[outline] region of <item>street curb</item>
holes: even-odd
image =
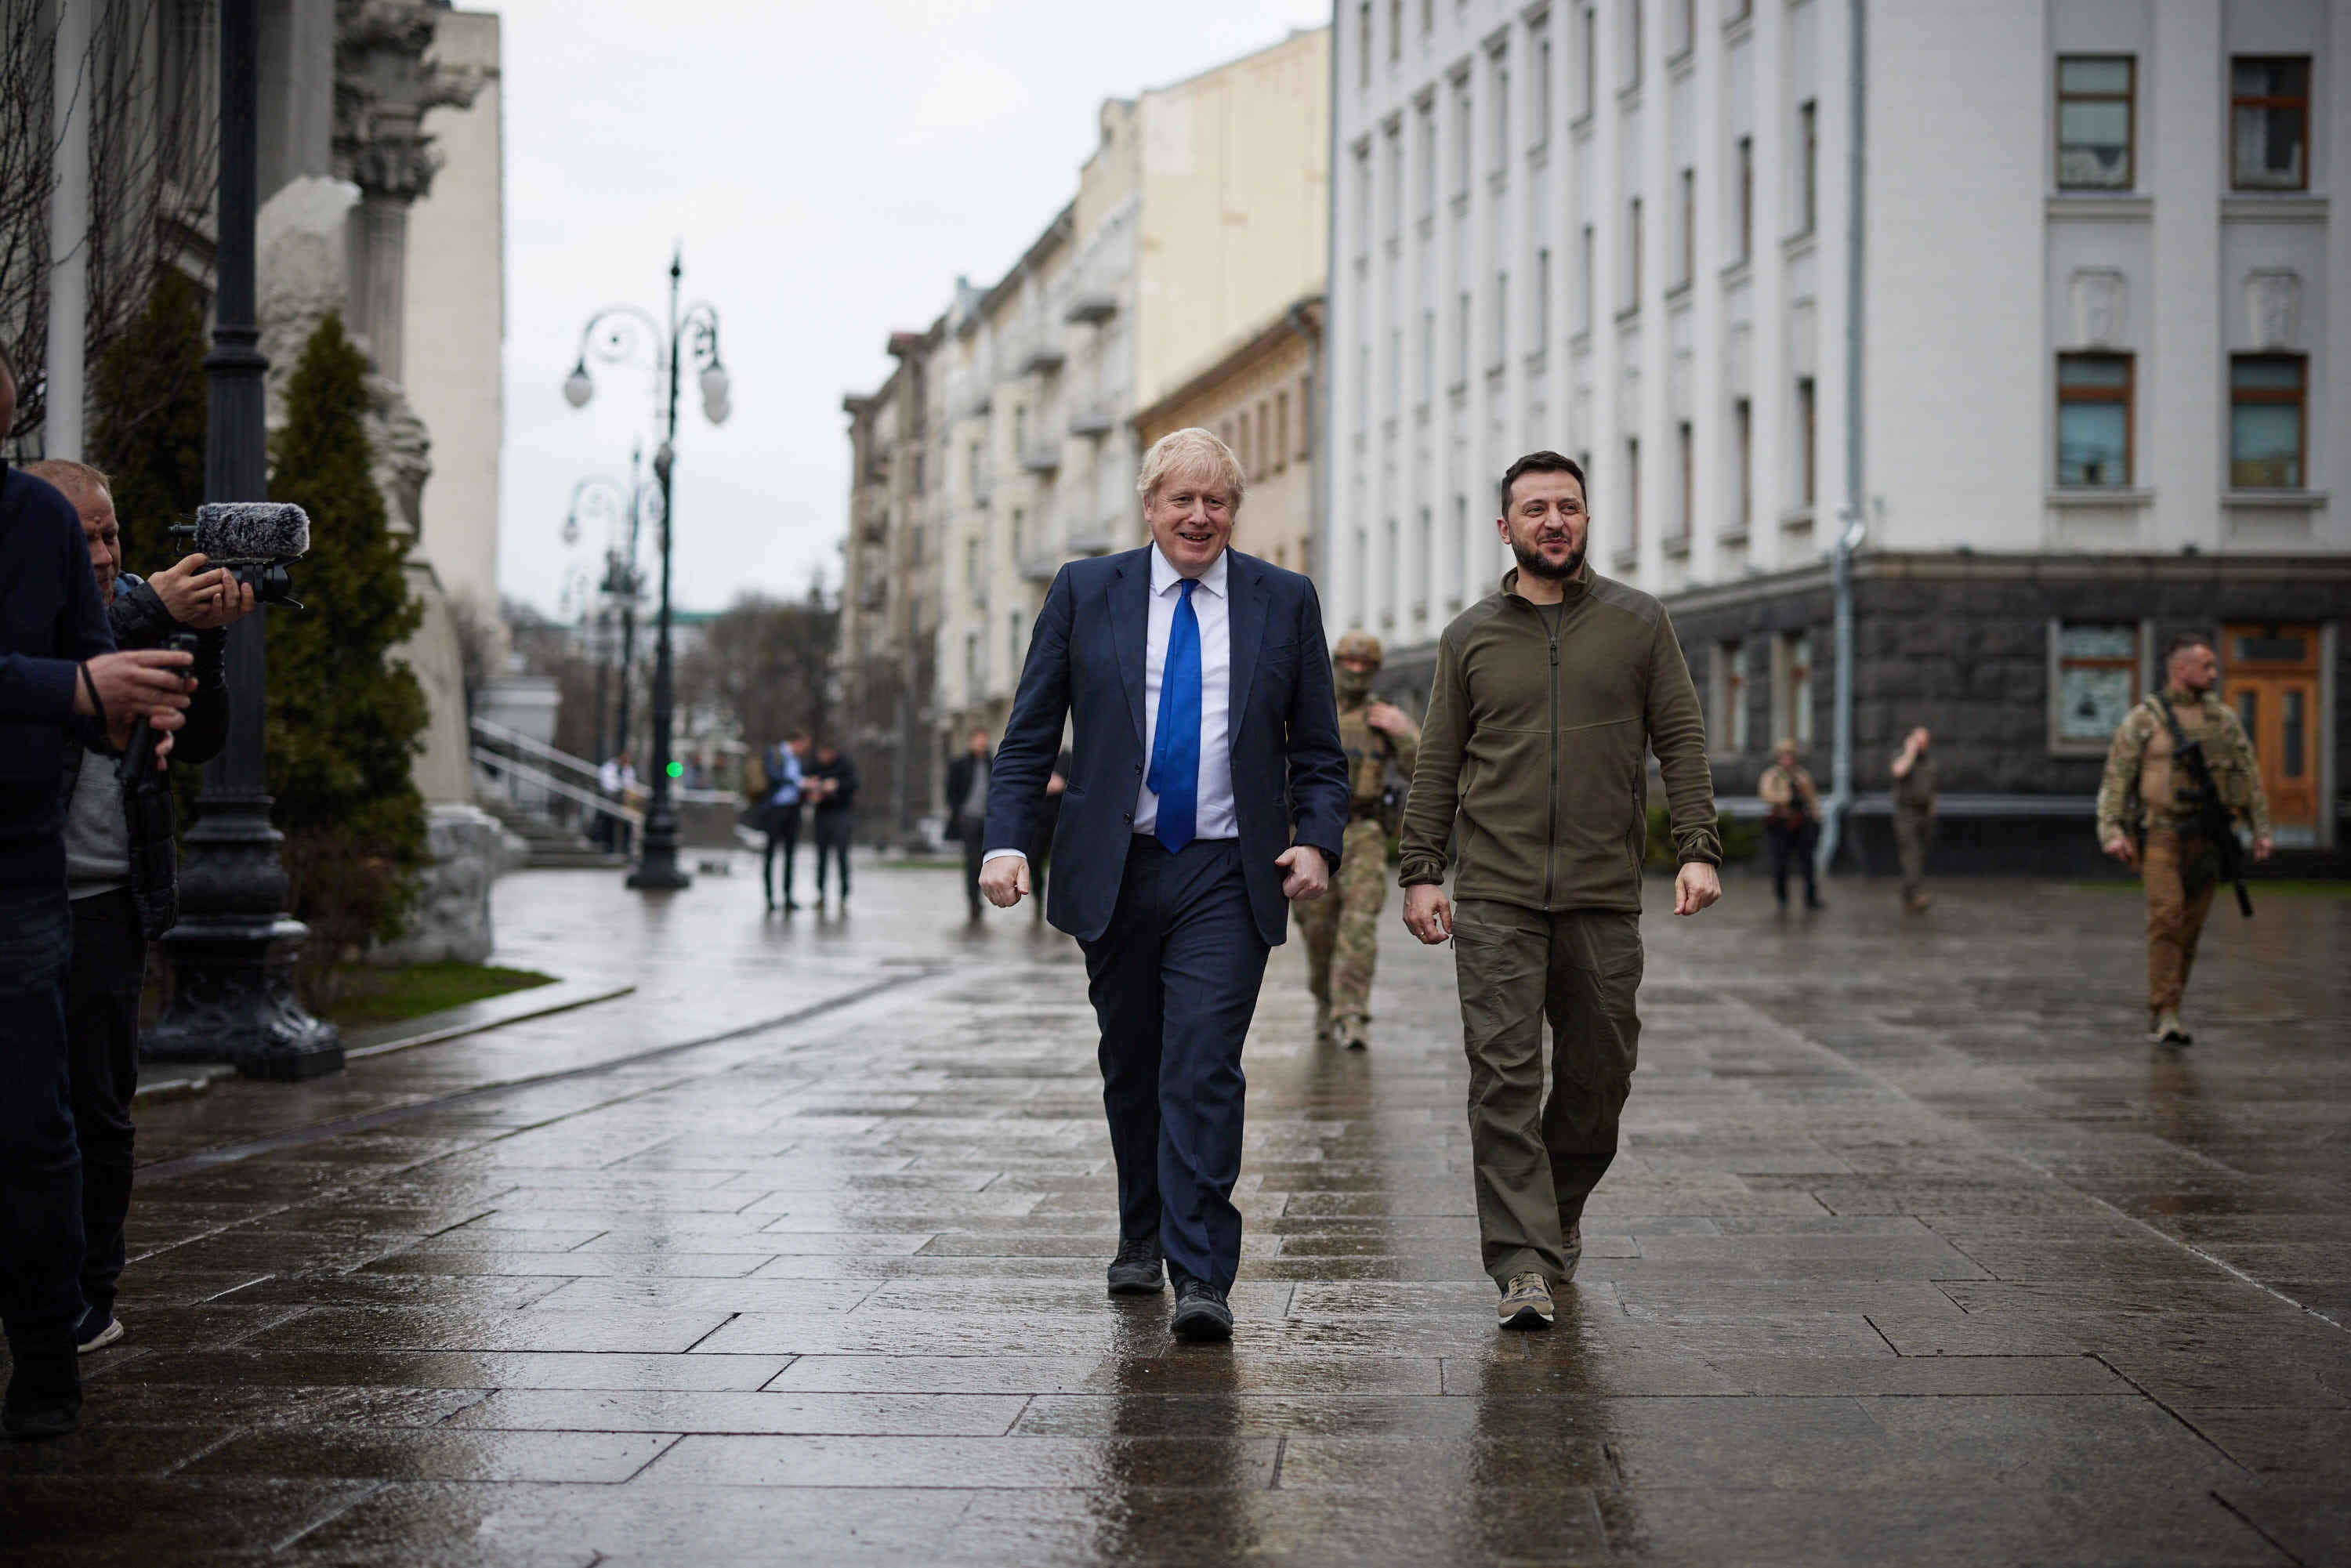
[[[613,999],[634,992],[634,984],[584,980],[559,980],[363,1031],[347,1038],[345,1060],[358,1061],[447,1041]],[[141,1082],[133,1092],[132,1104],[154,1104],[190,1099],[205,1093],[216,1083],[237,1077],[235,1068],[225,1063],[190,1066],[172,1076]]]
[[[559,979],[552,984],[535,987],[346,1036],[345,1060],[356,1061],[442,1042],[619,998],[634,992],[634,983]]]

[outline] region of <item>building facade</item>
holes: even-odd
[[[1323,302],[1317,295],[1292,302],[1249,339],[1139,412],[1133,420],[1138,444],[1144,450],[1165,434],[1190,426],[1212,430],[1235,452],[1248,478],[1248,489],[1235,536],[1236,546],[1289,570],[1313,573],[1320,494],[1314,476],[1319,432],[1313,412]]]
[[[907,742],[904,794],[882,800],[868,778],[866,832],[888,841],[925,840],[940,826],[944,766],[975,727],[1000,733],[1044,592],[1063,562],[1140,543],[1138,413],[1242,349],[1294,302],[1321,291],[1326,252],[1329,29],[1312,29],[1188,80],[1101,106],[1096,148],[1081,170],[1075,193],[998,282],[985,288],[958,278],[947,308],[926,330],[890,339],[899,367],[882,392],[848,398],[854,475],[866,476],[871,452],[891,451],[889,504],[871,498],[871,478],[852,479],[850,593],[843,611],[844,668],[872,660],[907,673],[899,737],[925,736],[928,754],[918,762]],[[869,756],[882,729],[878,694],[868,703]]]
[[[1405,678],[1424,681],[1435,635],[1506,568],[1495,482],[1514,455],[1541,446],[1575,455],[1590,470],[1593,565],[1665,599],[1705,694],[1720,789],[1749,792],[1775,736],[1793,735],[1828,774],[1837,704],[1833,553],[1852,528],[1851,835],[1865,862],[1882,860],[1888,761],[1911,724],[1938,731],[1949,845],[2085,847],[2105,737],[2153,676],[2165,634],[2189,628],[2219,635],[2227,691],[2254,732],[2285,842],[2335,844],[2346,755],[2351,524],[2341,501],[2351,409],[2351,311],[2330,308],[2330,287],[2351,276],[2351,229],[2329,209],[2332,180],[2351,156],[2351,120],[2331,100],[2351,58],[2351,18],[2337,0],[1995,0],[1959,8],[1921,0],[1556,0],[1551,5],[1343,3],[1336,62],[1325,601],[1333,632],[1363,624],[1403,649]]]

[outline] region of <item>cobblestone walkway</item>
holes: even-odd
[[[501,956],[571,977],[636,979],[631,998],[359,1065],[312,1086],[241,1085],[146,1109],[121,1345],[93,1358],[85,1431],[62,1444],[0,1448],[0,1560],[30,1563],[2325,1563],[2351,1555],[2351,900],[2270,896],[2252,925],[2219,914],[2190,998],[2195,1047],[2155,1054],[2138,1040],[2138,904],[2125,892],[2004,883],[1947,890],[1931,916],[1901,920],[1890,889],[1841,885],[1815,921],[1778,921],[1754,882],[1696,923],[1652,913],[1643,1048],[1624,1153],[1593,1203],[1583,1269],[1551,1334],[1499,1335],[1477,1256],[1449,956],[1389,943],[1367,1057],[1315,1049],[1295,944],[1277,953],[1250,1046],[1245,1254],[1229,1348],[1173,1344],[1165,1300],[1106,1301],[1113,1195],[1080,961],[1019,910],[967,932],[951,873],[869,870],[850,919],[761,920],[751,876],[709,877],[667,905],[643,904],[600,873],[525,873],[500,885]]]

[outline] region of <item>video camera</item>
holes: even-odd
[[[203,553],[209,566],[230,568],[237,582],[253,586],[257,602],[295,610],[305,608],[293,595],[289,566],[307,553],[309,541],[308,518],[299,507],[287,503],[233,502],[201,504],[193,524],[173,524],[169,531],[188,553]]]

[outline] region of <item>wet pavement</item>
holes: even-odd
[[[1388,943],[1368,1056],[1316,1048],[1296,944],[1277,952],[1250,1043],[1245,1253],[1229,1347],[1174,1344],[1166,1299],[1105,1300],[1114,1194],[1077,952],[1015,911],[967,932],[951,872],[867,870],[851,917],[762,918],[749,870],[660,904],[598,873],[520,873],[499,885],[500,960],[636,989],[614,1000],[356,1065],[314,1085],[223,1084],[197,1099],[145,1107],[120,1345],[92,1358],[84,1432],[59,1444],[0,1448],[0,1559],[31,1563],[2324,1563],[2351,1555],[2351,899],[2268,896],[2254,924],[2217,914],[2189,1000],[2196,1046],[2160,1053],[2140,1042],[2138,904],[2127,892],[2011,883],[1949,887],[1930,916],[1900,918],[1891,888],[1836,885],[1824,915],[1782,920],[1753,881],[1694,923],[1652,912],[1643,1046],[1622,1155],[1591,1206],[1583,1268],[1549,1334],[1500,1335],[1479,1270],[1449,956]]]

